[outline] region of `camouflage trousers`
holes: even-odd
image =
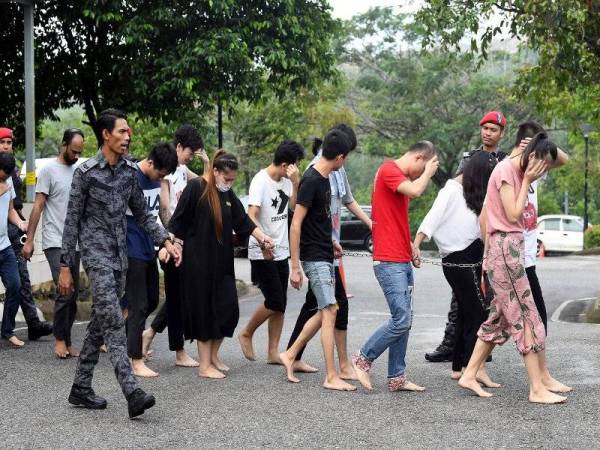
[[[127,397],[140,386],[134,376],[128,357],[126,343],[125,323],[120,306],[119,301],[123,294],[125,285],[125,273],[107,268],[86,268],[92,292],[93,302],[91,317],[78,361],[74,384],[83,389],[91,388],[94,369],[99,359],[100,346],[105,342],[108,348],[111,362],[114,368],[115,374],[123,393]]]

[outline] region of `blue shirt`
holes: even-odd
[[[156,252],[153,239],[138,225],[130,211],[127,211],[127,234],[126,238],[128,253],[128,257],[140,259],[146,261],[150,261],[154,260],[156,256]],[[139,186],[143,192],[146,203],[147,212],[153,216],[156,220],[158,218],[160,197],[160,181],[152,181],[141,171],[138,164],[136,172],[136,176]]]

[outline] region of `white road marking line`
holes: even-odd
[[[560,305],[559,306],[552,315],[551,320],[552,321],[554,322],[571,323],[566,321],[560,320],[560,315],[567,305],[573,302],[592,300],[593,300],[597,299],[594,297],[588,297],[584,298],[568,300],[564,302]]]

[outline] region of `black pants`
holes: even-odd
[[[145,328],[146,319],[155,310],[158,305],[159,299],[159,280],[158,267],[155,259],[148,261],[135,258],[128,258],[128,267],[126,279],[126,296],[128,304],[128,316],[126,321],[127,339],[127,348],[129,357],[133,359],[140,359],[143,357],[142,350],[142,334]]]
[[[479,287],[482,271],[480,266],[473,268],[447,267],[443,266],[444,275],[451,287],[458,303],[458,315],[452,367],[454,371],[460,371],[462,367],[466,367],[472,354],[477,338],[477,332],[486,318],[486,312],[484,308],[483,295]],[[481,261],[483,254],[483,243],[478,239],[468,247],[461,251],[453,253],[442,259],[443,263],[466,264],[472,264]]]
[[[176,267],[172,261],[167,264],[160,263],[164,274],[165,295],[166,300],[152,322],[151,327],[158,333],[162,333],[168,325],[168,329],[169,347],[171,351],[178,351],[183,350],[184,346],[183,321],[183,313],[181,299],[182,294],[181,290],[180,269]]]
[[[536,266],[526,267],[526,272],[534,300],[536,306],[541,319],[544,325],[545,330],[547,336],[547,313],[543,296],[539,281],[536,272]]]
[[[335,329],[344,331],[347,330],[349,310],[347,297],[338,266],[335,266],[335,297],[339,308],[336,317]],[[300,334],[304,326],[313,315],[317,313],[318,307],[316,298],[310,287],[310,282],[306,296],[305,302],[298,317],[287,347],[289,349],[293,344]],[[300,360],[305,349],[304,346],[296,356],[296,360]]]
[[[79,287],[80,259],[79,251],[77,252],[70,269],[74,283],[74,290],[69,296],[64,296],[57,292],[54,309],[54,323],[53,327],[54,335],[57,340],[65,341],[67,346],[71,346],[71,331],[76,316]],[[60,259],[61,253],[61,248],[54,247],[52,248],[47,248],[44,252],[49,265],[54,283],[57,288],[61,267]]]

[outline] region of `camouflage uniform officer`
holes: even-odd
[[[126,244],[126,212],[129,207],[138,224],[159,245],[163,244],[169,255],[174,258],[176,264],[180,263],[180,251],[170,242],[168,234],[147,211],[144,196],[137,181],[135,164],[123,157],[129,147],[130,133],[125,114],[113,109],[102,112],[97,120],[96,134],[102,146],[96,156],[82,164],[74,173],[63,234],[59,288],[65,296],[72,290],[73,278],[69,268],[76,253],[76,246],[79,241],[81,260],[90,280],[93,299],[92,313],[78,362],[75,378],[69,398],[70,403],[93,409],[104,409],[107,401],[96,395],[92,388],[93,370],[99,358],[99,349],[103,342],[107,344],[117,379],[128,402],[129,416],[135,417],[154,405],[156,399],[143,391],[134,377],[127,353],[124,320],[118,303],[124,291],[128,258]]]

